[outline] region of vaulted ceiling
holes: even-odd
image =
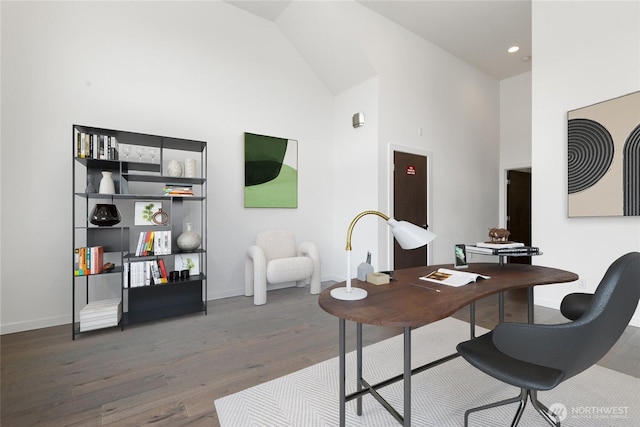
[[[355,0],[360,4],[401,26],[499,80],[511,77],[531,70],[532,43],[531,38],[531,0]],[[227,0],[228,2],[254,14],[275,22],[278,18],[295,1],[267,0]],[[506,50],[515,45],[520,46],[520,51],[510,54]]]

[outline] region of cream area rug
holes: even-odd
[[[338,412],[339,366],[337,357],[304,369],[217,400],[215,404],[221,427],[276,426],[309,427],[338,425],[339,417]],[[466,409],[519,395],[519,389],[500,382],[470,366],[463,358],[458,358],[412,376],[412,425],[417,426],[462,426]],[[563,418],[562,426],[640,426],[640,380],[599,366],[593,367],[559,385],[556,389],[538,394],[540,400]],[[455,352],[455,345],[469,338],[469,324],[452,318],[448,318],[412,331],[412,366],[416,367]],[[403,364],[402,334],[366,347],[363,351],[363,376],[371,385],[401,373]],[[363,399],[363,416],[357,416],[355,400],[346,404],[346,426],[392,427],[400,424],[372,397],[367,394]],[[509,426],[518,407],[514,404],[470,414],[470,427]],[[403,383],[400,381],[377,391],[401,413],[403,409]],[[547,425],[529,402],[520,423],[521,427],[538,427]],[[355,352],[347,353],[347,392],[355,392]],[[478,328],[477,336],[487,331]]]

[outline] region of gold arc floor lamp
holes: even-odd
[[[395,238],[403,249],[414,249],[425,245],[435,239],[436,235],[426,229],[406,221],[398,221],[380,212],[372,210],[368,210],[360,213],[353,219],[348,228],[346,241],[347,261],[347,273],[346,286],[333,289],[330,294],[333,298],[341,300],[360,300],[367,297],[367,290],[360,288],[351,287],[351,239],[353,230],[357,221],[364,216],[371,214],[376,215],[384,219],[391,228],[391,231]]]

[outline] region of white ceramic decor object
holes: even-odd
[[[186,223],[186,230],[178,236],[177,241],[177,245],[181,250],[186,251],[194,251],[200,246],[201,242],[201,236],[192,230],[192,223]]]
[[[115,187],[111,171],[102,171],[102,178],[100,182],[99,189],[99,194],[115,194]]]
[[[196,159],[191,158],[187,158],[184,162],[185,167],[184,174],[185,177],[197,177],[197,166]]]
[[[168,176],[175,177],[182,177],[183,173],[183,168],[181,162],[177,160],[172,160],[168,163],[167,172]]]

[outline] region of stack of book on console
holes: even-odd
[[[80,331],[86,331],[108,327],[117,326],[122,316],[122,306],[121,299],[117,298],[116,299],[104,300],[90,302],[80,310]]]
[[[524,256],[537,255],[541,254],[539,247],[527,246],[520,242],[479,242],[474,245],[467,245],[466,249],[468,252],[492,255],[515,256]]]

